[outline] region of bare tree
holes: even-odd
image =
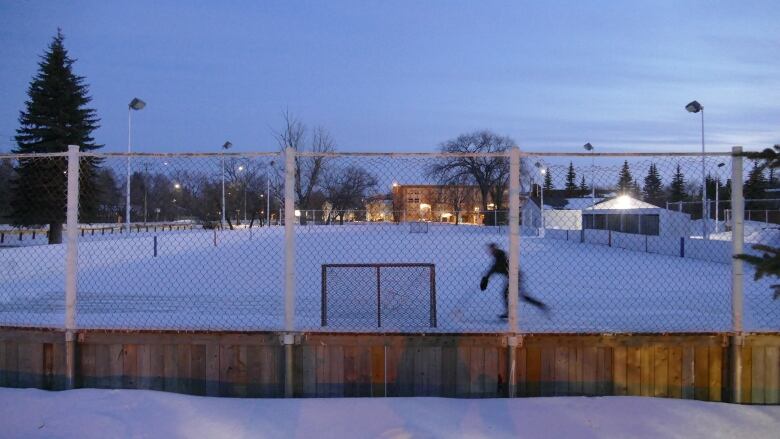
[[[467,175],[457,174],[455,176],[443,175],[436,176],[439,186],[437,197],[437,202],[447,205],[454,212],[456,225],[460,223],[460,219],[461,213],[466,205],[475,201],[473,198],[473,187],[471,184],[471,177]]]
[[[324,183],[325,195],[327,200],[332,205],[331,216],[339,218],[340,225],[344,220],[344,215],[348,210],[355,209],[360,209],[365,198],[373,194],[371,191],[375,190],[378,184],[378,179],[372,174],[363,168],[352,165],[342,169],[334,169],[327,173]]]
[[[307,135],[307,130],[304,124],[287,111],[283,112],[284,126],[281,132],[275,133],[278,145],[283,151],[288,147],[300,152],[306,151],[306,139],[310,136],[309,150],[315,153],[327,153],[335,150],[335,143],[329,132],[324,127],[317,127],[312,130],[311,136]],[[311,209],[312,196],[319,186],[326,167],[327,157],[318,155],[316,156],[296,156],[295,163],[295,179],[294,188],[298,207],[303,210]],[[305,218],[301,216],[301,222],[305,224]]]
[[[429,168],[429,174],[440,180],[453,181],[468,179],[478,186],[481,197],[482,210],[487,210],[488,202],[491,198],[496,210],[501,210],[509,175],[509,160],[505,157],[495,157],[473,156],[461,156],[444,158]],[[441,144],[439,149],[443,152],[464,154],[475,153],[493,153],[504,152],[516,144],[510,137],[500,136],[487,130],[483,130],[461,135]],[[486,217],[487,222],[493,221],[493,217]]]

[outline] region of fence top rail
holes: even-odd
[[[472,158],[509,157],[509,150],[500,152],[480,153],[476,152],[462,153],[422,152],[324,152],[302,151],[295,153],[301,157],[324,157],[337,158],[342,157],[430,158]],[[230,158],[253,157],[281,157],[284,153],[279,151],[269,152],[136,152],[129,153],[123,152],[107,152],[85,151],[78,154],[83,157],[110,158],[169,158],[226,157]],[[672,157],[701,157],[703,153],[697,152],[568,152],[525,151],[521,149],[520,153],[521,157],[657,157],[661,156]],[[17,159],[59,157],[67,157],[68,152],[55,152],[53,153],[0,153],[0,159]],[[708,152],[703,155],[710,157],[730,157],[734,155],[730,152]]]

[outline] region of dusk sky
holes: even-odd
[[[330,130],[342,151],[433,151],[441,141],[483,127],[511,137],[524,149],[538,151],[581,151],[581,145],[589,141],[601,151],[699,151],[700,116],[687,113],[683,106],[694,98],[704,105],[708,150],[724,150],[737,143],[753,150],[780,143],[780,4],[776,1],[553,2],[393,1],[133,2],[0,2],[0,150],[9,151],[30,80],[37,70],[37,61],[60,26],[78,74],[85,76],[102,126],[94,135],[111,152],[127,148],[127,103],[135,96],[147,101],[147,108],[133,114],[134,150],[150,152],[215,151],[228,139],[238,151],[276,151],[273,130],[280,127],[285,108],[310,126],[321,125]]]

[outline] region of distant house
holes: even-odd
[[[395,221],[405,222],[412,221],[426,221],[456,223],[482,224],[486,212],[482,209],[482,197],[478,186],[472,185],[405,185],[394,183],[392,194],[392,207],[395,217]],[[491,199],[487,209],[493,205]]]
[[[687,233],[690,222],[690,215],[679,212],[671,211],[626,195],[622,195],[617,197],[597,204],[582,210],[582,229],[609,230],[616,232],[654,236],[661,235],[674,235]]]

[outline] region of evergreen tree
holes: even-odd
[[[566,175],[565,187],[566,195],[569,196],[576,196],[578,189],[576,181],[576,172],[571,161]]]
[[[651,163],[647,175],[644,179],[644,184],[642,192],[644,201],[658,205],[662,202],[664,193],[662,181],[656,165],[655,163]]]
[[[584,175],[583,175],[580,182],[579,189],[581,195],[585,195],[589,193],[590,189],[586,183]]]
[[[679,163],[674,174],[671,182],[669,190],[669,202],[676,202],[685,201],[686,198],[685,185],[686,184],[684,176],[682,172]]]
[[[548,191],[554,189],[554,186],[551,174],[551,172],[550,168],[547,168],[545,172],[544,179],[543,188]]]
[[[51,153],[67,151],[68,145],[79,145],[82,151],[94,150],[103,146],[95,144],[91,134],[98,126],[98,120],[95,110],[84,107],[91,101],[83,78],[74,74],[72,70],[74,60],[70,58],[63,44],[64,37],[59,29],[39,63],[39,69],[28,88],[28,99],[19,118],[20,126],[17,130],[15,153]],[[62,239],[62,228],[66,211],[66,177],[67,162],[64,157],[39,159],[20,159],[16,168],[16,176],[12,184],[11,215],[13,223],[19,226],[49,224],[49,243],[60,243]],[[80,163],[80,216],[94,216],[97,206],[98,191],[95,182],[98,160],[91,158],[81,158]]]
[[[747,181],[745,181],[743,189],[744,191],[744,196],[746,200],[751,200],[764,198],[766,194],[765,190],[768,188],[768,181],[764,173],[764,167],[759,165],[757,161],[753,163],[753,167],[748,175]]]
[[[780,248],[770,246],[761,244],[757,244],[752,246],[754,250],[764,253],[760,256],[743,254],[737,256],[737,258],[745,260],[756,268],[754,277],[757,281],[765,276],[780,277]],[[763,162],[759,167],[756,162],[748,178],[748,182],[755,185],[760,185],[761,180],[764,168],[768,168],[772,169],[780,167],[780,143],[772,148],[768,148],[760,153],[747,153],[746,156],[753,159],[759,159]],[[774,284],[772,287],[774,291],[774,299],[780,299],[780,284]],[[747,199],[748,184],[744,185],[745,197]],[[730,183],[727,183],[727,188],[730,193]]]
[[[631,194],[633,191],[635,186],[628,162],[625,160],[620,172],[619,179],[617,187],[619,193],[624,194]]]

